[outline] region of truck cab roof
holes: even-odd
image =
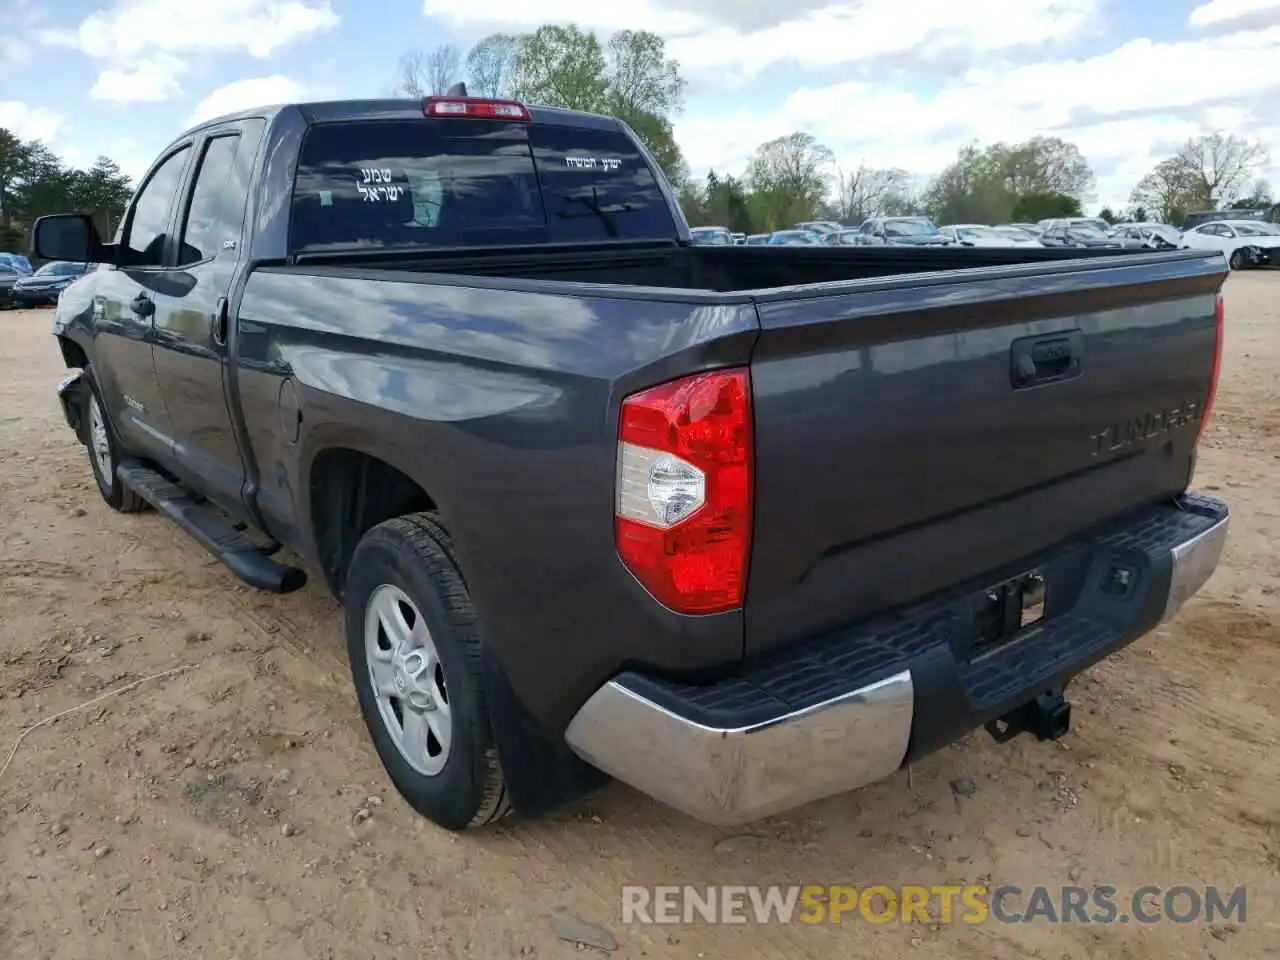
[[[266,105],[239,110],[206,120],[185,130],[177,140],[194,135],[206,129],[247,119],[273,120],[282,112],[292,109],[299,110],[308,123],[355,121],[375,119],[424,119],[424,98],[371,98],[298,102]],[[625,127],[621,120],[611,116],[548,106],[527,106],[531,121],[604,130],[617,130]]]

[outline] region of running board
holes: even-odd
[[[236,530],[232,523],[209,505],[197,502],[174,483],[154,470],[137,461],[124,461],[117,466],[117,477],[125,484],[181,528],[224,564],[235,575],[246,584],[265,591],[282,594],[292,592],[304,586],[307,578],[303,570],[282,564],[270,558],[244,534]]]

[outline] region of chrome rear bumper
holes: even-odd
[[[900,766],[908,747],[913,711],[913,683],[909,670],[808,709],[762,724],[734,729],[715,729],[684,719],[613,681],[598,690],[574,717],[566,736],[572,750],[599,769],[704,822],[723,825],[744,823],[887,777]]]
[[[921,709],[934,711],[929,723],[937,727],[937,701],[956,696],[947,688],[920,689],[920,682],[938,683],[938,671],[915,674],[910,668],[805,708],[743,725],[713,725],[680,715],[678,705],[664,705],[627,686],[624,678],[612,680],[596,691],[579,710],[566,731],[566,741],[575,753],[604,772],[700,820],[717,825],[738,825],[869,784],[893,774],[920,745],[913,743],[919,690]],[[1148,576],[1153,585],[1168,583],[1162,616],[1159,597],[1145,598],[1151,612],[1140,625],[1098,638],[1052,666],[1054,682],[1060,682],[1173,616],[1209,579],[1221,556],[1230,522],[1224,504],[1219,516],[1195,515],[1200,527],[1185,540],[1148,545],[1146,556],[1168,576]],[[987,721],[972,701],[947,715],[947,722],[968,729]],[[1045,688],[1042,674],[1010,695],[1032,699]],[[1032,637],[1027,644],[1046,642]]]

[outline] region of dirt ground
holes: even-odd
[[[1074,729],[1062,743],[997,745],[980,733],[873,787],[733,832],[703,826],[619,784],[544,821],[510,821],[483,835],[454,837],[418,819],[389,788],[360,721],[342,650],[338,607],[317,587],[283,598],[253,593],[155,513],[121,517],[100,502],[85,455],[63,423],[53,389],[63,372],[45,311],[0,313],[0,764],[24,727],[140,678],[188,666],[30,733],[0,781],[0,958],[164,958],[569,957],[584,949],[557,939],[549,919],[561,907],[617,936],[615,957],[728,958],[1143,958],[1280,956],[1280,626],[1280,272],[1234,276],[1227,285],[1227,346],[1218,403],[1195,482],[1231,501],[1233,536],[1217,576],[1171,625],[1102,664],[1074,686]],[[1125,893],[1144,883],[1247,886],[1247,922],[1211,925],[884,924],[650,927],[620,922],[623,884],[933,883],[1112,884]]]

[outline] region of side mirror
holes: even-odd
[[[105,248],[90,217],[83,214],[58,214],[39,217],[33,228],[32,247],[37,256],[45,260],[77,262],[103,262],[108,259],[105,255]]]

